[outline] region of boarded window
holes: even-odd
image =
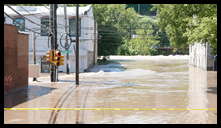
[[[41,20],[41,36],[48,36],[49,28],[48,30],[49,26],[49,17],[42,17]]]
[[[15,18],[13,21],[13,23],[17,28],[19,31],[25,31],[25,19],[23,18]]]
[[[76,36],[76,25],[77,21],[76,18],[73,18],[69,19],[69,30],[70,36]],[[81,24],[81,20],[79,17],[79,37],[81,34],[81,26],[80,28]]]

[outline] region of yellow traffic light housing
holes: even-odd
[[[57,66],[64,65],[64,56],[62,56],[60,51],[56,50],[51,50],[47,52],[46,56],[46,60],[52,64],[56,65]]]
[[[57,66],[64,65],[64,56],[62,56],[60,51],[55,51],[55,60],[58,62],[56,64]]]
[[[64,65],[64,56],[60,56],[58,62],[57,66]]]
[[[46,55],[46,61],[51,62],[53,61],[52,55],[53,57],[53,52],[51,50],[47,52]]]

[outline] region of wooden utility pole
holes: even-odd
[[[67,20],[67,8],[66,10],[67,5],[65,3],[64,6],[64,13],[65,27],[65,34],[66,32],[65,37],[65,43],[66,57],[66,73],[69,74],[70,73],[69,68],[69,51],[68,50],[70,49],[67,48],[68,42],[68,36],[67,38],[68,34],[67,36],[68,31]]]
[[[94,19],[94,38],[93,43],[94,41],[94,46],[93,59],[93,65],[97,64],[96,63],[96,35],[97,37],[96,28],[96,21]]]
[[[56,19],[57,21],[56,13],[57,5],[55,4],[50,4],[50,20],[49,20],[51,32],[50,34],[52,35],[50,35],[51,41],[51,50],[56,50],[57,48],[57,28]],[[56,82],[58,80],[57,77],[57,66],[56,66],[52,64],[51,65],[51,82]]]
[[[76,7],[76,74],[75,72],[76,76],[76,78],[75,76],[76,80],[76,85],[79,86],[79,4],[77,4]]]

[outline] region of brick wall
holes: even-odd
[[[6,24],[4,26],[4,93],[6,93],[10,91],[28,86],[28,35],[19,33],[18,32],[15,26]]]
[[[17,75],[15,71],[17,71],[17,59],[16,55],[17,51],[17,44],[16,46],[17,38],[17,32],[16,28],[10,25],[4,25],[4,91],[8,91],[14,87],[16,80],[16,75]],[[12,36],[13,35],[15,36]]]
[[[29,85],[28,84],[28,35],[26,34],[18,34],[17,37],[17,74],[20,74],[17,77],[18,81],[16,81],[17,87],[21,87]]]

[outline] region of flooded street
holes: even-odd
[[[190,123],[217,124],[217,73],[212,71],[205,71],[188,65],[188,56],[133,56],[129,57],[119,56],[110,56],[112,63],[105,65],[97,65],[88,72],[80,74],[80,86],[76,88],[74,74],[68,75],[64,74],[59,74],[59,82],[55,83],[50,83],[50,79],[49,74],[44,74],[37,80],[40,82],[29,82],[29,88],[18,92],[14,94],[7,95],[4,102],[5,108],[74,108],[77,110],[4,110],[4,123],[55,123],[62,124],[67,123],[71,124],[80,123],[85,124],[98,123],[119,124],[117,123],[130,124],[172,124],[176,123],[181,124]],[[91,108],[91,110],[86,108]]]

